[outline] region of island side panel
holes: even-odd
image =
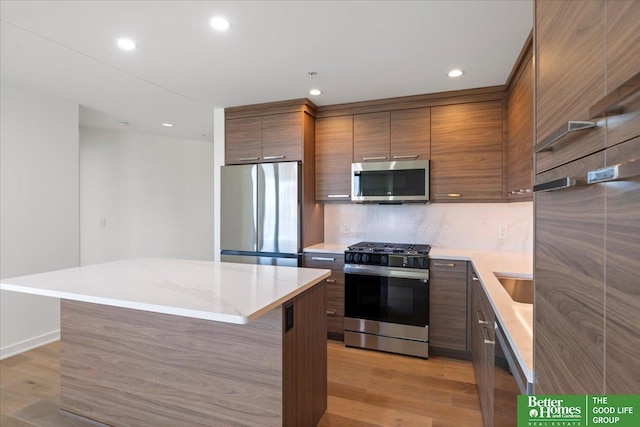
[[[213,426],[282,426],[283,341],[282,312],[280,306],[245,326],[73,301],[63,300],[61,304],[61,409],[111,425],[124,426]]]
[[[284,396],[283,407],[285,427],[315,427],[319,422],[327,408],[327,349],[326,336],[327,330],[325,308],[325,283],[324,281],[284,304],[284,311],[289,303],[294,303],[294,327],[284,333],[284,347],[283,351],[284,363]],[[283,315],[283,330],[285,330],[285,320]]]

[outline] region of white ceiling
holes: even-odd
[[[309,97],[317,106],[504,84],[532,27],[533,0],[367,1],[0,1],[1,34],[1,81],[41,90],[81,104],[81,123],[88,126],[123,128],[117,122],[128,121],[130,130],[179,137],[212,140],[212,110],[216,108]],[[232,25],[226,33],[215,33],[207,23],[213,15],[225,15]],[[116,48],[116,38],[126,36],[136,40],[138,47],[131,53]],[[467,72],[457,80],[445,76],[450,68],[462,68]],[[324,92],[315,98],[306,93],[315,86]],[[174,128],[161,128],[160,122],[176,123]],[[312,81],[308,75],[309,70],[318,72]]]

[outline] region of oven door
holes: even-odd
[[[428,272],[416,271],[415,277],[405,277],[412,275],[404,272],[404,277],[400,277],[370,274],[350,273],[345,268],[345,317],[387,323],[424,327],[428,325],[429,305]]]

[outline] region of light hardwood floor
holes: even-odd
[[[328,345],[328,408],[318,427],[439,427],[482,426],[473,370],[471,362],[433,356],[428,360],[344,347],[342,343],[330,341]],[[8,427],[84,427],[97,425],[57,411],[60,401],[59,370],[59,342],[50,344],[4,360],[0,364],[0,426]]]

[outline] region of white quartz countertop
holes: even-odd
[[[79,267],[13,278],[3,279],[0,285],[0,289],[25,293],[182,316],[229,323],[247,324],[318,283],[330,275],[331,270],[304,268],[156,258],[140,258]]]
[[[348,248],[349,244],[335,243],[321,243],[303,248],[303,252],[326,253],[339,254],[343,254]]]
[[[528,382],[533,384],[533,305],[513,301],[496,278],[496,274],[503,276],[526,278],[533,278],[533,253],[517,253],[497,251],[488,251],[440,248],[434,247],[429,254],[429,258],[436,259],[466,260],[472,263],[480,281],[489,298],[498,321],[504,330],[505,336],[516,356],[517,361],[522,368]]]

